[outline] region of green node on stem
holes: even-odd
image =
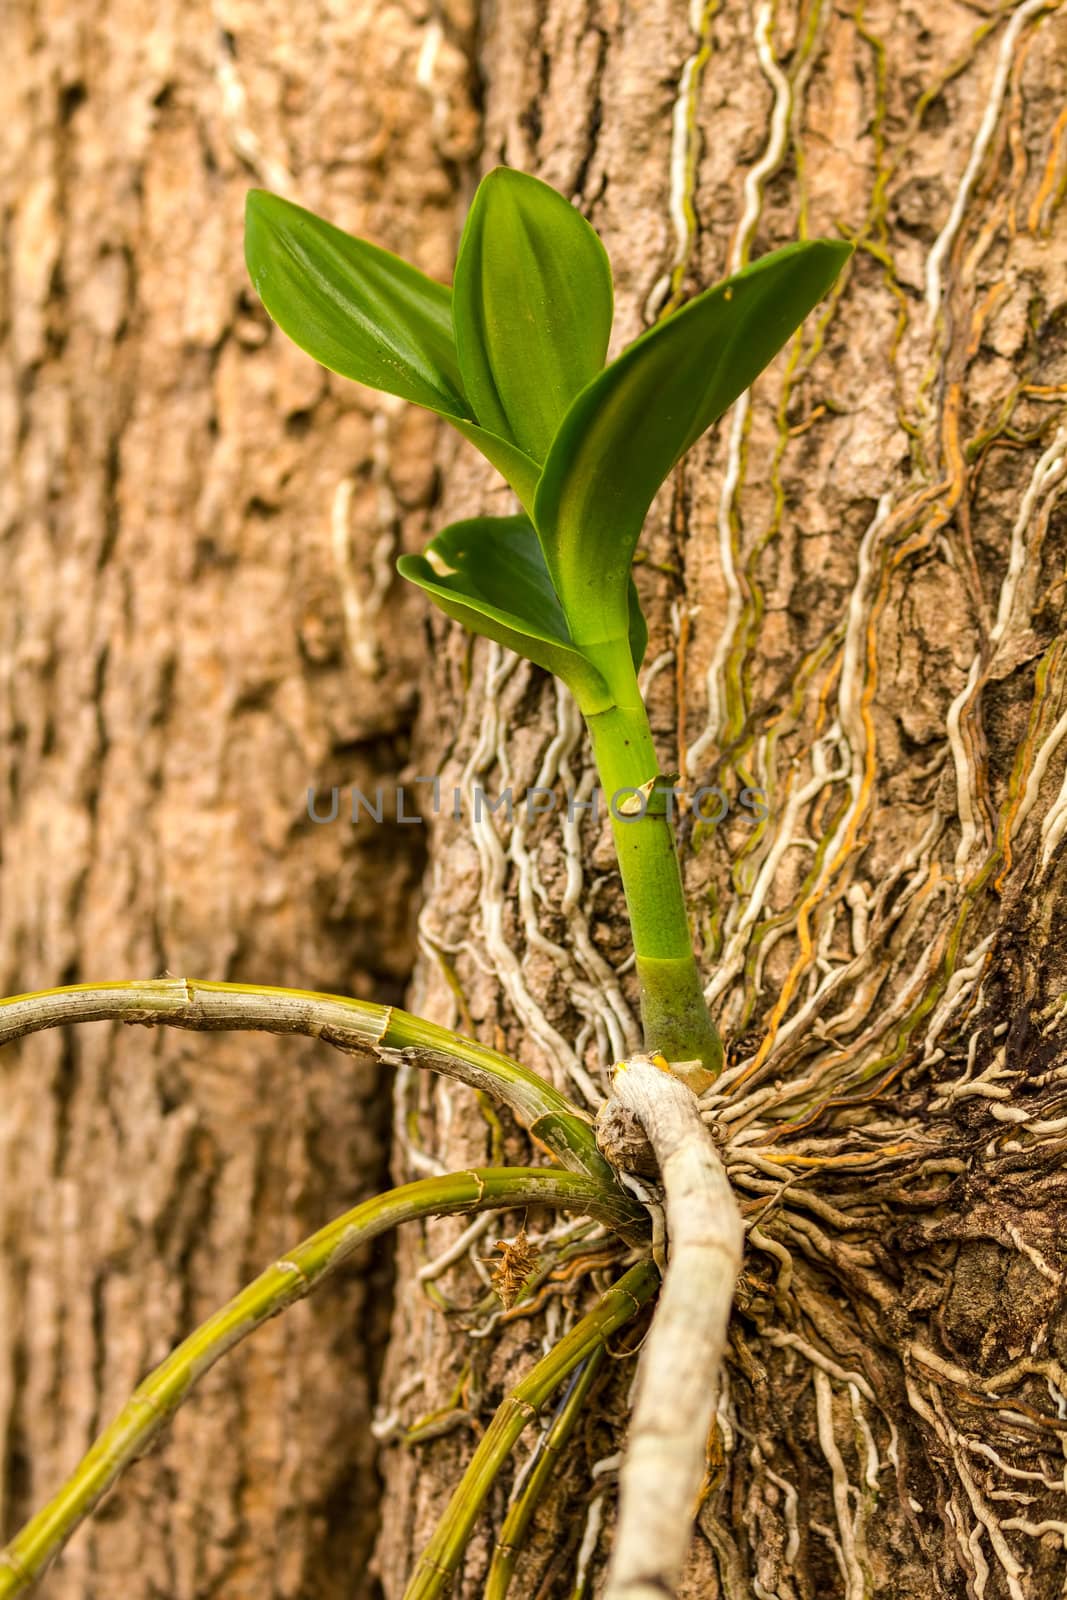
[[[172,1026],[207,1031],[247,1029],[307,1035],[346,1052],[373,1054],[394,1064],[401,1060],[446,1074],[507,1104],[519,1121],[567,1167],[614,1186],[616,1177],[597,1148],[590,1117],[535,1073],[497,1051],[399,1009],[345,996],[281,987],[167,978],[67,986],[0,999],[0,1046],[44,1029],[91,1021],[116,1020],[148,1026]]]

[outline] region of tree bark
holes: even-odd
[[[7,74],[10,316],[5,473],[5,987],[169,971],[392,995],[408,973],[418,844],[429,845],[411,1007],[508,1049],[593,1107],[611,1061],[640,1048],[622,903],[606,821],[476,814],[472,792],[546,784],[588,799],[590,759],[574,709],[538,672],[464,636],[384,577],[388,542],[414,550],[451,517],[509,506],[487,468],[431,421],[325,377],[270,332],[242,286],[239,206],[250,181],[278,188],[445,276],[478,173],[502,160],[548,179],[601,230],[616,272],[615,350],[679,299],[803,231],[857,240],[841,289],[676,474],[652,509],[637,577],[653,630],[645,676],[663,764],[713,792],[680,832],[690,906],[730,1064],[708,1108],[749,1232],[684,1597],[1055,1596],[1062,1590],[1067,1333],[1063,1310],[1065,892],[1067,304],[1063,8],[1052,0],[996,5],[610,3],[182,8],[180,17],[67,5],[62,18],[24,3],[14,9],[21,69]],[[384,1180],[382,1097],[375,1084],[292,1042],[98,1034],[30,1042],[4,1081],[5,1239],[0,1375],[8,1523],[42,1496],[152,1359],[283,1245]],[[374,1594],[366,1564],[376,1502],[365,1430],[376,1378],[372,1275],[260,1334],[47,1580],[53,1594]],[[598,1240],[560,1261],[533,1314],[490,1322],[482,1279],[493,1232],[427,1277],[465,1225],[448,1219],[402,1235],[377,1432],[386,1489],[374,1566],[390,1600],[409,1574],[492,1407],[619,1268]],[[512,1593],[549,1600],[599,1591],[607,1561],[632,1359],[606,1362],[520,1555]],[[456,1086],[397,1085],[392,1177],[530,1155],[520,1132]],[[441,778],[442,807],[425,828],[313,827],[303,811],[307,784],[393,782],[405,766]],[[467,1551],[454,1594],[480,1595],[510,1486],[500,1483]],[[550,1220],[529,1215],[500,1223],[554,1258]],[[407,743],[418,662],[421,720]]]
[[[435,485],[429,420],[328,377],[273,332],[247,281],[242,252],[243,195],[253,183],[282,189],[446,273],[456,208],[451,162],[470,155],[475,124],[463,101],[431,125],[432,98],[415,71],[426,30],[399,6],[95,3],[4,7],[4,312],[0,650],[3,992],[100,977],[212,974],[400,1000],[414,954],[414,897],[425,853],[418,829],[391,824],[369,834],[308,819],[308,786],[385,784],[388,806],[410,748],[422,609],[391,577],[391,552],[411,523],[418,542]],[[37,1038],[4,1055],[0,1131],[0,1520],[10,1533],[59,1483],[141,1377],[187,1332],[291,1244],[388,1182],[388,1077],[309,1041],[237,1035],[205,1038],[102,1026]],[[378,1519],[371,1414],[388,1319],[392,1251],[381,1245],[336,1286],[269,1327],[212,1377],[157,1451],[131,1474],[46,1580],[51,1596],[374,1595],[366,1569]],[[438,81],[466,81],[467,61],[453,38],[437,52]]]

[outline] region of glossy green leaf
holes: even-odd
[[[769,255],[701,295],[643,334],[581,392],[564,418],[544,466],[533,511],[552,577],[575,641],[587,645],[627,636],[629,622],[628,585],[634,549],[653,496],[679,458],[754,380],[831,286],[852,248],[830,240],[794,244]]]
[[[246,201],[245,257],[253,283],[270,316],[299,347],[333,372],[421,405],[445,417],[503,473],[525,506],[531,507],[540,468],[507,437],[500,438],[478,424],[464,391],[452,328],[451,291],[390,252],[340,230],[301,207],[263,190],[251,190]]]
[[[453,523],[436,536],[423,555],[401,557],[397,564],[399,574],[423,588],[446,614],[470,630],[493,639],[558,676],[569,686],[584,710],[590,713],[607,708],[613,702],[601,675],[572,644],[563,613],[553,589],[534,528],[526,515],[498,518],[484,517]]]
[[[348,234],[297,205],[262,190],[251,190],[246,201],[245,256],[252,281],[269,314],[295,343],[332,371],[448,415],[473,419],[474,413],[465,397],[452,332],[450,290],[386,250]]]
[[[501,166],[482,179],[468,215],[456,264],[452,311],[464,389],[482,426],[513,441],[532,459],[543,462],[559,424],[573,398],[603,368],[613,313],[611,268],[603,245],[592,227],[562,195],[540,180]]]

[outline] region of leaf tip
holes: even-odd
[[[834,264],[835,274],[839,273],[849,259],[855,252],[855,243],[846,239],[824,239],[818,241],[824,248],[825,252]]]
[[[245,213],[246,221],[250,222],[264,218],[272,207],[276,208],[286,203],[280,197],[263,188],[253,187],[246,192],[245,203]]]

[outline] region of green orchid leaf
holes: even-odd
[[[400,575],[422,588],[448,616],[462,623],[468,630],[487,636],[558,676],[569,686],[586,713],[606,709],[613,701],[599,672],[572,644],[563,613],[551,583],[535,530],[526,515],[510,517],[480,517],[451,524],[433,539],[424,555],[400,557],[397,566]]]
[[[540,468],[511,441],[479,426],[464,391],[452,328],[451,291],[390,252],[340,230],[301,207],[263,190],[252,190],[247,197],[245,246],[248,268],[255,287],[271,317],[299,347],[333,372],[421,405],[445,417],[501,471],[525,505],[531,507]]]
[[[613,315],[612,272],[603,244],[591,226],[561,194],[540,180],[501,166],[482,179],[468,215],[455,268],[452,312],[463,385],[481,426],[515,442],[531,459],[543,462],[564,413],[576,395],[603,367]]]
[[[535,530],[527,516],[481,517],[450,524],[430,543],[431,562],[440,573],[450,569],[458,577],[466,594],[478,597],[491,606],[519,617],[535,636],[554,643],[571,644],[566,622],[547,570]]]
[[[245,257],[254,286],[271,317],[295,343],[331,371],[450,416],[473,419],[474,413],[464,395],[452,330],[450,290],[386,250],[348,234],[297,205],[265,191],[252,190],[246,200]]]
[[[767,256],[704,293],[644,333],[582,391],[569,408],[547,457],[536,495],[534,515],[550,572],[576,643],[589,644],[626,637],[629,625],[628,583],[634,549],[653,496],[680,457],[755,379],[832,285],[852,248],[832,240],[792,244]]]

